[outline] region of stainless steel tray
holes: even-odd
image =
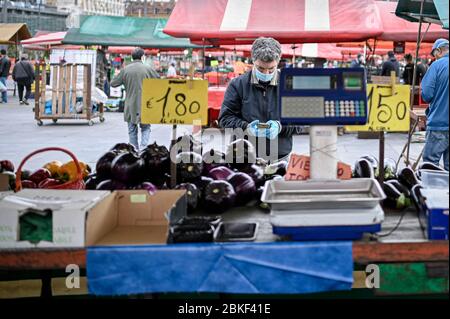
[[[261,199],[262,201],[271,205],[272,210],[287,210],[296,211],[308,209],[339,209],[348,208],[352,209],[361,208],[372,208],[378,205],[386,197],[378,182],[375,179],[362,178],[358,179],[323,181],[315,180],[301,181],[287,181],[279,180],[266,182],[264,190]]]

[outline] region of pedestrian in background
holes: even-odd
[[[173,78],[177,76],[177,72],[175,66],[176,66],[175,62],[171,62],[167,72],[167,78]]]
[[[5,90],[1,92],[1,96],[0,103],[7,103],[7,78],[8,78],[11,66],[11,63],[7,55],[6,50],[2,49],[0,52],[0,81],[3,85],[5,88]]]
[[[430,103],[426,111],[427,123],[426,139],[423,156],[423,160],[438,165],[443,156],[445,170],[449,171],[449,60],[448,56],[449,52],[449,41],[445,39],[439,39],[434,42],[431,55],[437,59],[429,68],[422,81],[422,97],[425,102]]]
[[[414,68],[414,64],[412,55],[408,53],[408,54],[405,55],[405,61],[406,63],[402,78],[403,78],[404,82],[404,84],[412,85],[413,80]],[[419,60],[417,65],[416,74],[416,81],[415,85],[418,85],[422,80],[427,70],[426,66]]]
[[[381,76],[391,76],[391,72],[395,70],[396,77],[400,77],[400,66],[398,61],[397,60],[393,51],[389,51],[387,54],[387,57],[382,66]]]
[[[147,78],[159,78],[159,74],[149,66],[144,64],[142,60],[145,52],[142,48],[136,48],[132,54],[132,59],[133,61],[117,74],[115,76],[111,82],[111,87],[117,87],[124,85],[126,93],[124,115],[124,119],[128,124],[129,142],[137,149],[135,150],[143,149],[148,145],[149,141],[151,128],[149,124],[141,124],[141,104],[143,80]],[[141,142],[139,148],[138,137],[138,125],[141,129]]]
[[[13,80],[17,82],[19,99],[19,103],[29,105],[28,100],[30,96],[31,92],[31,86],[35,79],[34,68],[32,64],[28,60],[28,54],[22,54],[21,59],[18,63],[16,63],[13,69],[12,76]],[[25,97],[24,94],[24,89],[25,90]]]
[[[352,68],[356,68],[360,67],[364,68],[365,66],[365,62],[364,55],[362,53],[358,53],[357,58],[357,59],[352,61],[350,67]]]

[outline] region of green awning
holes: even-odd
[[[63,44],[84,45],[121,46],[137,46],[145,48],[199,48],[201,47],[190,43],[189,39],[179,38],[175,38],[165,34],[163,31],[168,19],[156,19],[146,18],[124,17],[100,16],[82,16],[80,19],[80,28],[73,28],[68,31],[62,42]]]
[[[449,0],[424,0],[423,12],[422,13],[423,21],[427,23],[433,23],[441,25],[444,29],[448,29],[449,25],[448,13],[449,9]],[[418,22],[420,18],[421,1],[413,0],[399,0],[396,10],[395,14],[400,17],[409,21],[414,22]]]

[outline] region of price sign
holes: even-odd
[[[145,79],[143,82],[141,112],[141,120],[143,124],[172,124],[189,125],[196,124],[207,125],[208,121],[207,117],[208,105],[208,82],[205,80],[188,80],[154,79]]]
[[[370,131],[401,132],[405,132],[409,131],[410,125],[410,86],[406,85],[395,85],[395,94],[392,96],[392,88],[387,86],[372,84],[367,84],[368,98],[368,115],[369,113],[368,123],[365,125],[345,126],[347,131]]]
[[[308,180],[310,177],[310,157],[302,155],[292,154],[288,165],[287,171],[285,175],[285,180]],[[337,169],[337,178],[342,180],[351,179],[352,174],[351,170],[351,166],[341,162],[338,162]]]

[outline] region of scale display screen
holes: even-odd
[[[361,91],[363,88],[363,78],[362,78],[360,73],[348,73],[344,72],[343,74],[344,88],[346,90],[357,90]]]
[[[334,77],[330,76],[291,76],[286,78],[286,89],[289,90],[330,90],[336,88],[336,82]]]

